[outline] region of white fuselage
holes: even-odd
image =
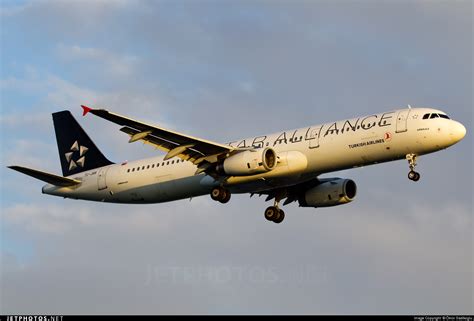
[[[466,131],[463,125],[453,120],[444,118],[422,119],[428,113],[445,114],[441,111],[427,108],[413,108],[393,111],[291,130],[234,141],[228,144],[235,147],[273,148],[280,159],[275,169],[262,174],[247,176],[233,176],[221,181],[203,173],[195,175],[197,167],[190,162],[175,158],[163,162],[162,156],[106,166],[74,175],[69,177],[81,181],[80,185],[73,187],[59,187],[47,184],[43,188],[43,193],[70,198],[119,203],[158,203],[194,197],[208,194],[214,186],[223,185],[234,193],[258,192],[274,188],[295,185],[315,178],[321,174],[356,167],[402,159],[408,154],[422,155],[446,148],[456,143],[464,137]]]

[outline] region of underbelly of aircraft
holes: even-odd
[[[201,196],[209,194],[214,187],[219,186],[219,182],[215,181],[208,176],[200,175],[175,179],[129,189],[118,192],[113,192],[104,202],[123,203],[141,204],[160,203]],[[268,180],[260,179],[252,182],[227,186],[231,192],[237,194],[242,193],[259,192],[279,187],[295,185],[316,177],[315,175],[307,175],[296,178],[294,177]]]

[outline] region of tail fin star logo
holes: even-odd
[[[79,144],[77,140],[76,140],[71,147],[69,152],[65,153],[65,157],[67,161],[69,164],[69,170],[73,170],[79,166],[84,168],[85,160],[85,155],[88,150],[88,148]],[[79,154],[77,160],[73,160],[76,158],[72,156]]]

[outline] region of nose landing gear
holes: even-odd
[[[417,158],[417,155],[413,154],[407,154],[406,157],[407,161],[408,160],[410,171],[408,174],[408,178],[411,180],[416,182],[417,181],[420,179],[420,174],[414,170],[417,164],[416,162]]]

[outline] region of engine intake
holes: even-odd
[[[299,203],[301,207],[326,207],[335,206],[351,202],[356,197],[357,188],[356,183],[350,179],[335,178],[320,184],[306,191],[299,199]]]
[[[218,173],[233,176],[248,176],[268,172],[274,169],[277,164],[277,156],[275,151],[271,148],[267,148],[263,150],[249,150],[240,152],[225,159],[222,164],[218,164],[217,169]]]

